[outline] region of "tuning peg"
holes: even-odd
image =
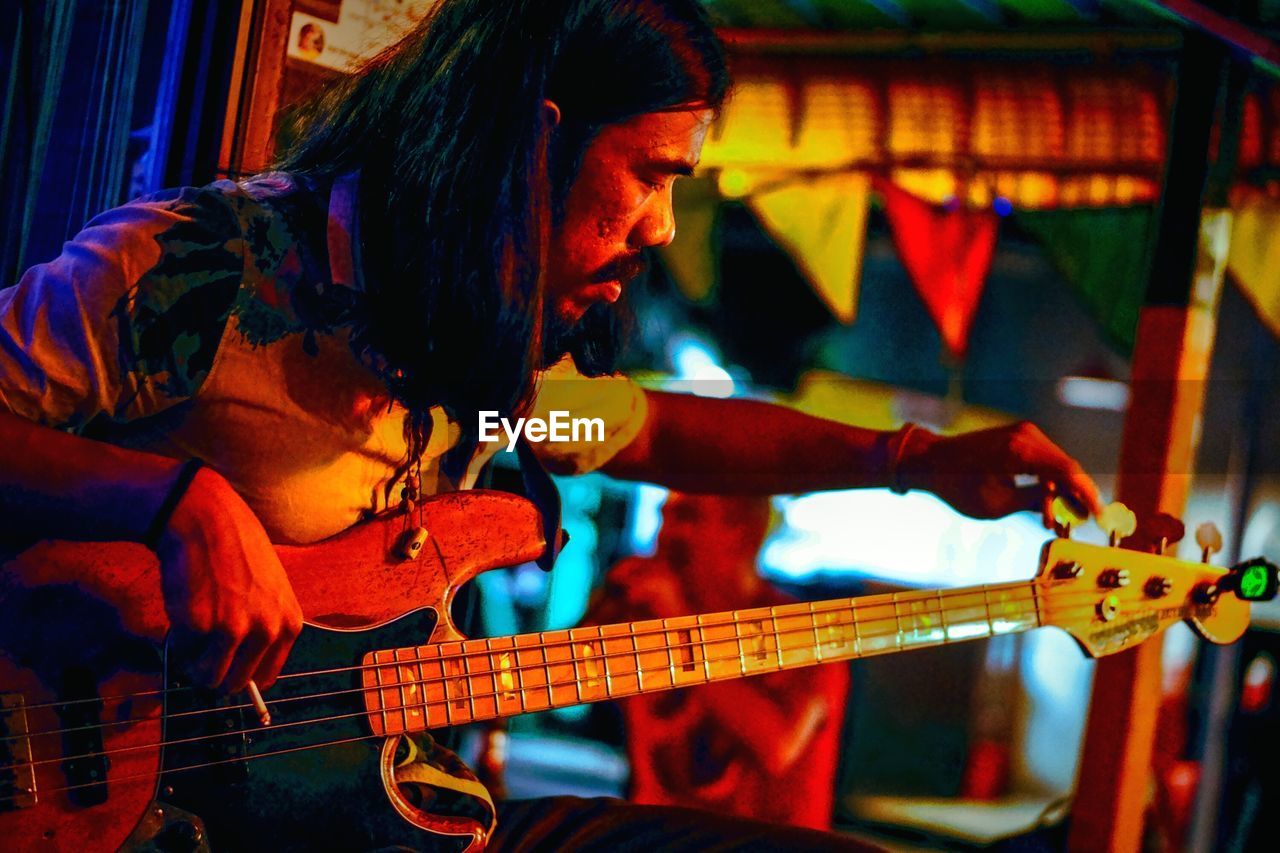
[[[1185,534],[1185,526],[1182,521],[1166,513],[1156,513],[1141,519],[1134,533],[1124,538],[1123,544],[1129,548],[1161,554],[1165,552],[1169,546],[1180,541]]]
[[[1056,532],[1060,537],[1069,538],[1072,528],[1084,523],[1088,517],[1087,511],[1082,510],[1077,504],[1061,495],[1057,495],[1051,500],[1050,514],[1054,522]]]
[[[1202,552],[1202,562],[1208,563],[1212,555],[1221,551],[1223,546],[1223,539],[1219,528],[1212,522],[1206,522],[1196,527],[1195,538]]]
[[[1100,527],[1108,533],[1109,543],[1113,547],[1117,545],[1120,540],[1133,534],[1137,527],[1136,515],[1123,503],[1116,501],[1107,505],[1098,516],[1097,521]]]

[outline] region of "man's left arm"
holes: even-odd
[[[648,414],[637,436],[602,467],[605,472],[624,479],[647,481],[685,492],[778,494],[849,488],[894,486],[930,490],[963,513],[976,517],[996,517],[1027,508],[1044,511],[1049,497],[1061,493],[1095,514],[1101,507],[1096,486],[1080,466],[1033,425],[1025,422],[943,438],[922,428],[896,432],[880,432],[814,417],[782,406],[751,400],[706,398],[646,390]]]

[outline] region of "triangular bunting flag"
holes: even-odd
[[[791,257],[836,318],[846,324],[852,323],[856,313],[856,302],[865,240],[870,188],[870,179],[864,174],[836,173],[791,182],[781,187],[750,195],[746,201],[768,233]]]
[[[720,197],[713,178],[694,178],[675,182],[673,190],[673,205],[676,224],[676,235],[672,242],[660,250],[662,260],[679,290],[691,301],[700,302],[708,298],[714,289],[718,276],[718,254],[714,239],[714,229]]]
[[[1015,215],[1016,224],[1041,244],[1048,258],[1073,289],[1088,313],[1097,321],[1108,338],[1127,355],[1133,352],[1139,312],[1143,304],[1148,274],[1148,246],[1154,209],[1146,206],[1119,208],[1022,211]]]
[[[884,198],[887,216],[898,255],[941,334],[944,343],[955,359],[962,359],[967,351],[969,335],[992,259],[999,217],[992,211],[972,211],[959,206],[952,210],[936,207],[904,191],[888,181],[881,181],[877,186]]]
[[[1274,334],[1280,335],[1280,238],[1280,204],[1259,195],[1251,195],[1235,208],[1227,268],[1242,291],[1254,306],[1260,318]]]

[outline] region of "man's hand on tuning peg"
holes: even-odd
[[[962,513],[977,518],[995,518],[1026,509],[1041,512],[1049,526],[1049,503],[1055,495],[1060,495],[1086,514],[1097,514],[1102,508],[1097,486],[1079,464],[1029,422],[1013,424],[946,437],[915,429],[904,448],[898,470],[899,483],[909,488],[919,488],[935,493]]]

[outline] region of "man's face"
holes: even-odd
[[[647,113],[602,129],[586,148],[580,170],[566,197],[563,220],[551,230],[548,269],[548,296],[558,321],[575,324],[592,304],[617,301],[626,282],[644,269],[642,249],[670,244],[675,232],[671,193],[675,178],[692,173],[713,115],[709,109]]]

